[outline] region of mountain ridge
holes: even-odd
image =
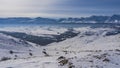
[[[11,25],[11,23],[15,24],[16,22],[19,23],[24,23],[22,24],[27,23],[39,23],[37,24],[42,23],[42,24],[45,23],[120,23],[120,14],[115,14],[111,16],[98,16],[94,15],[89,17],[73,18],[74,17],[62,18],[56,19],[50,18],[36,17],[37,18],[23,17],[16,17],[4,18],[0,18],[0,23],[10,23]]]

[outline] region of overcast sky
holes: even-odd
[[[0,17],[39,17],[37,16],[42,17],[79,17],[83,16],[98,15],[105,15],[120,14],[120,0],[0,0]]]

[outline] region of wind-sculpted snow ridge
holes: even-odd
[[[20,53],[13,52],[2,49],[0,49],[1,50],[0,53],[2,55],[4,55],[4,57],[1,57],[0,64],[0,68],[119,68],[120,66],[120,32],[119,27],[117,28],[98,28],[84,27],[81,27],[77,28],[72,28],[73,32],[75,32],[80,33],[74,37],[65,39],[65,40],[58,42],[54,42],[45,46],[37,46],[35,44],[31,43],[32,47],[33,46],[35,45],[37,47],[27,48],[29,49],[24,51],[24,48],[21,55],[21,50]],[[4,36],[7,36],[6,39],[10,40],[9,39],[7,35]],[[57,29],[55,28],[50,28],[55,30]],[[20,57],[23,56],[25,57]],[[67,30],[69,30],[68,28]],[[12,42],[11,40],[10,42]],[[17,54],[17,58],[16,56]],[[26,53],[23,53],[24,52]],[[5,54],[6,53],[8,54]]]

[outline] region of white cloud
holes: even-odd
[[[40,15],[42,15],[46,14],[42,12],[46,11],[47,11],[47,10],[52,8],[54,4],[59,3],[57,2],[61,0],[0,0],[0,16],[5,16],[3,17],[8,16],[28,16],[26,15],[30,16],[34,14],[35,14],[34,17],[37,13],[38,15],[36,16]],[[31,15],[28,15],[29,14]]]
[[[111,14],[111,13],[113,14],[114,13],[116,14],[116,13],[119,13],[120,10],[118,8],[117,6],[113,6],[113,7],[111,7],[112,5],[110,4],[109,5],[111,5],[111,6],[108,7],[111,7],[111,8],[109,8],[107,7],[107,8],[104,8],[104,5],[106,7],[105,4],[103,4],[103,7],[102,4],[100,6],[99,3],[98,3],[99,1],[97,2],[96,0],[95,2],[90,2],[89,1],[87,2],[87,0],[75,0],[75,1],[74,0],[0,0],[0,17],[8,17],[8,16],[11,17],[11,16],[18,16],[19,17],[19,16],[25,16],[26,17],[26,16],[34,16],[34,17],[41,16],[42,17],[42,16],[45,16],[45,17],[61,17],[62,16],[63,17],[73,16],[75,17],[78,16],[79,17],[80,16],[98,15],[98,14]],[[106,4],[109,2],[105,1]],[[100,1],[100,3],[104,3]],[[111,1],[110,3],[112,3]],[[97,4],[98,4],[98,5]],[[117,5],[117,4],[116,4]],[[108,5],[107,5],[108,6]],[[119,5],[118,6],[119,6]],[[114,7],[114,8],[113,8]],[[112,9],[112,10],[111,10]]]

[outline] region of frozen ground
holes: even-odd
[[[0,64],[0,68],[119,68],[120,66],[120,36],[119,29],[109,28],[94,28],[86,27],[82,27],[80,28],[73,28],[74,31],[79,33],[78,35],[72,38],[70,38],[60,42],[56,42],[49,44],[46,46],[38,46],[34,43],[33,43],[23,40],[7,35],[1,33],[0,36],[0,57],[1,59]],[[39,27],[31,29],[29,28],[31,27],[21,28],[9,28],[11,30],[8,30],[8,27],[6,28],[1,28],[0,31],[19,32],[23,32],[29,34],[40,36],[50,35],[55,34],[59,34],[63,33],[69,29],[66,28],[47,28],[49,27],[43,28]],[[7,60],[3,60],[3,56],[4,57],[11,58]],[[12,53],[11,54],[11,49],[14,52]]]

